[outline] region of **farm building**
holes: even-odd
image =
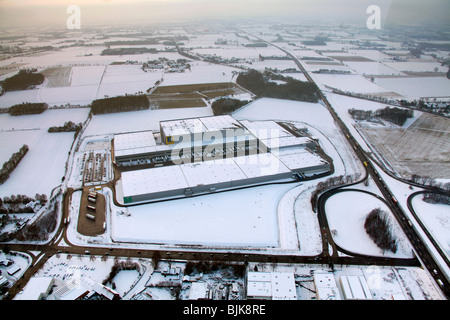
[[[273,121],[267,121],[265,125],[248,122],[244,125],[230,116],[220,116],[167,121],[160,123],[161,140],[170,144],[156,144],[153,134],[138,133],[134,134],[118,135],[114,138],[116,163],[129,167],[121,173],[121,178],[116,185],[117,200],[123,204],[138,203],[189,196],[242,187],[284,181],[295,181],[299,178],[306,178],[330,173],[332,165],[314,152],[316,142],[309,138],[296,136]],[[263,137],[263,128],[266,133]],[[142,156],[139,160],[136,155]]]

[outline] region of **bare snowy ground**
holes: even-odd
[[[416,213],[434,236],[447,255],[447,257],[450,257],[450,206],[443,204],[434,204],[428,203],[422,200],[422,195],[418,195],[412,200],[412,204]]]
[[[407,128],[383,128],[363,127],[364,134],[368,136],[371,142],[380,150],[383,157],[403,176],[409,176],[413,174],[435,178],[450,178],[450,139],[450,131],[448,130],[450,123],[449,119],[424,113],[411,125]]]

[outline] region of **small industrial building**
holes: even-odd
[[[189,294],[189,300],[198,300],[207,299],[208,297],[208,287],[206,282],[193,282],[190,289]]]
[[[339,282],[343,295],[346,300],[372,300],[373,298],[369,288],[365,277],[361,275],[360,276],[354,275],[347,276],[340,276]]]
[[[247,299],[270,300],[297,300],[297,296],[294,275],[293,273],[283,272],[248,272],[247,277]]]
[[[28,282],[23,291],[16,295],[15,300],[41,300],[46,298],[51,290],[53,286],[54,282],[54,278],[50,277],[32,277]]]
[[[318,300],[342,300],[340,292],[335,279],[334,274],[330,273],[318,272],[314,272],[314,283],[316,292],[316,296]]]
[[[123,204],[141,203],[208,193],[224,190],[273,182],[292,181],[330,173],[331,164],[314,152],[316,144],[310,137],[297,136],[274,121],[238,121],[229,115],[225,116],[194,118],[165,121],[160,122],[160,132],[156,134],[151,132],[140,132],[115,135],[114,140],[114,153],[115,163],[122,169],[121,178],[116,185],[117,201]]]
[[[368,285],[366,279],[363,275],[341,275],[339,278],[339,286],[333,273],[315,272],[314,275],[314,283],[316,291],[316,296],[318,300],[372,300],[373,298]]]

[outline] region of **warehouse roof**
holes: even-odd
[[[214,116],[197,118],[179,119],[177,120],[161,121],[160,124],[161,131],[164,132],[165,136],[176,136],[189,134],[196,133],[200,133],[217,131],[230,130],[242,129],[240,134],[248,132],[239,122],[232,117],[228,115],[224,115],[220,116]]]
[[[328,163],[317,155],[311,152],[306,149],[300,148],[284,148],[279,150],[275,154],[281,162],[289,168],[289,169],[294,170],[302,168],[308,168],[322,165]]]
[[[200,120],[199,118],[191,118],[187,119],[184,119],[165,121],[160,122],[161,129],[164,133],[167,136],[182,135],[186,134],[203,132],[207,131],[207,129]]]
[[[125,197],[144,194],[195,187],[201,185],[213,185],[219,183],[273,175],[290,172],[290,170],[273,155],[269,153],[265,153],[239,157],[191,163],[123,172],[122,173],[123,196]]]
[[[156,144],[152,131],[145,131],[141,132],[137,132],[121,134],[114,135],[114,147],[115,151],[122,150],[140,148],[152,146],[155,146]]]
[[[287,136],[284,136],[280,137],[275,137],[268,139],[260,139],[269,149],[276,148],[283,148],[289,146],[289,147],[298,146],[296,147],[304,146],[314,142],[308,137],[303,137]]]

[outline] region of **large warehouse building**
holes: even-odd
[[[160,122],[160,133],[142,132],[116,135],[114,139],[114,155],[116,163],[122,168],[121,178],[116,185],[117,201],[123,204],[141,203],[196,195],[247,186],[258,185],[274,182],[291,181],[331,173],[331,164],[314,152],[316,144],[311,138],[296,136],[273,121],[252,122],[246,121],[239,122],[230,116],[219,116],[166,121]]]

